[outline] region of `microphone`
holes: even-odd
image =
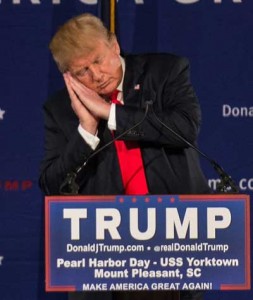
[[[149,105],[151,106],[151,110],[156,120],[164,127],[193,149],[208,161],[212,165],[214,169],[218,174],[220,178],[220,182],[217,186],[217,191],[223,193],[228,193],[230,192],[235,193],[239,193],[239,189],[238,187],[233,180],[216,161],[212,159],[200,150],[186,139],[171,128],[164,123],[156,114],[153,108],[153,102],[149,100]]]
[[[76,178],[78,174],[85,166],[88,162],[89,160],[118,140],[124,136],[129,132],[137,127],[143,123],[147,116],[149,109],[149,108],[152,104],[152,101],[145,101],[145,112],[143,118],[138,122],[134,125],[104,145],[100,148],[99,148],[95,151],[85,160],[83,164],[74,171],[68,173],[65,179],[61,185],[59,191],[61,195],[77,195],[79,190],[79,186],[76,182]]]

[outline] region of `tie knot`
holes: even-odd
[[[111,95],[111,99],[112,103],[117,103],[118,105],[119,100],[118,102],[117,98],[119,91],[119,90],[114,90]]]

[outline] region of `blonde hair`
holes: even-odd
[[[86,55],[93,51],[96,46],[97,40],[103,40],[106,42],[111,42],[112,39],[115,38],[114,34],[109,31],[104,25],[100,19],[90,14],[86,13],[72,18],[63,25],[61,26],[53,37],[49,45],[49,48],[57,65],[62,74],[68,70],[72,60],[75,58]]]

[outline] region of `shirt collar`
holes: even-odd
[[[121,91],[122,93],[123,89],[123,84],[125,73],[125,62],[124,58],[120,56],[121,63],[122,67],[123,74],[122,79],[118,87],[117,86],[117,90]]]

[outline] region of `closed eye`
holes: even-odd
[[[103,63],[103,57],[98,57],[94,60],[93,64],[98,64],[99,65]]]
[[[88,69],[89,68],[85,67],[75,73],[75,75],[81,77],[79,76],[83,76],[87,74]]]

